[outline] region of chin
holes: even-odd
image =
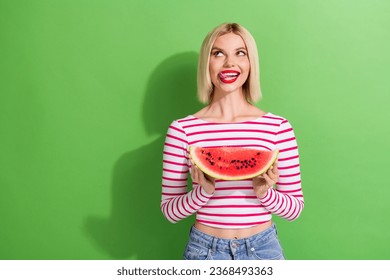
[[[231,84],[229,85],[223,84],[218,87],[220,91],[226,93],[241,92],[242,90],[242,85],[237,85]]]

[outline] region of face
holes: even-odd
[[[241,36],[233,33],[228,33],[217,38],[212,48],[210,56],[209,69],[212,82],[214,86],[214,92],[223,92],[228,93],[230,92],[241,91],[243,85],[249,76],[250,68],[250,64],[245,44]]]

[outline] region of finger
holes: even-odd
[[[273,174],[275,174],[276,177],[279,177],[279,172],[277,168],[275,169],[274,167]]]
[[[263,175],[259,175],[259,176],[253,178],[252,180],[256,182],[258,182],[262,180],[263,179]]]
[[[268,174],[264,173],[264,178],[267,183],[267,184],[269,187],[273,186],[276,182],[269,177]]]
[[[273,165],[273,173],[278,175],[278,165],[276,161]]]
[[[266,181],[264,177],[262,176],[264,175],[259,175],[261,176],[258,176],[254,178],[253,179],[253,185],[256,186],[261,186],[266,185]]]
[[[272,170],[272,176],[273,174],[272,178],[273,178],[275,182],[277,182],[279,177],[279,173],[277,169],[276,170]]]
[[[198,182],[200,177],[200,172],[199,168],[195,165],[194,166],[195,176],[197,180]]]
[[[271,166],[267,171],[266,173],[270,176],[271,175],[273,175],[273,166]]]
[[[271,178],[276,180],[277,182],[279,175],[278,169],[277,167],[277,163],[275,166],[275,164],[268,170],[268,174]]]
[[[192,165],[191,167],[192,175],[191,173],[192,180],[198,183],[199,181],[199,169],[196,165]]]
[[[195,167],[193,164],[191,167],[190,173],[192,181],[197,181],[194,179],[196,179],[195,175],[196,171],[195,172]]]
[[[209,181],[213,183],[214,183],[215,179],[215,178],[205,173],[203,173],[203,176]]]
[[[205,181],[206,178],[206,180],[209,178],[207,178],[205,173],[197,166],[195,164],[195,172],[197,181],[196,182],[200,184]]]
[[[212,181],[211,177],[204,173],[203,174],[203,175],[206,181],[211,182],[212,182]]]
[[[273,180],[276,178],[277,178],[277,174],[275,174],[272,167],[265,173]]]
[[[264,184],[268,186],[272,186],[274,185],[274,181],[267,175],[269,174],[264,174],[264,179],[266,184]]]

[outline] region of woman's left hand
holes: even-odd
[[[258,198],[262,198],[266,195],[269,188],[273,187],[273,185],[277,183],[279,176],[277,165],[277,162],[275,162],[274,165],[269,168],[266,172],[261,175],[257,177],[253,178],[252,182],[254,190],[255,193]]]

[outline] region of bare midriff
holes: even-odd
[[[195,222],[195,228],[207,234],[218,238],[229,239],[239,239],[249,237],[251,236],[259,233],[270,227],[272,225],[272,221],[269,221],[252,227],[239,229],[240,228],[234,229],[218,228],[209,226],[198,222]]]

